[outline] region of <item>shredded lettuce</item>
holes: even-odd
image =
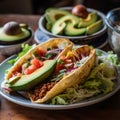
[[[100,50],[96,50],[96,53],[98,57],[98,60],[102,62],[110,63],[115,66],[120,66],[120,64],[117,54],[114,54],[113,51],[108,51],[108,53],[106,53]]]
[[[119,65],[120,63],[119,64],[119,60],[116,53],[115,55],[113,52],[114,51],[109,51],[108,54],[109,52],[107,59],[115,65]]]
[[[84,88],[91,89],[96,89],[94,90],[100,89],[98,88],[102,85],[102,81],[99,79],[90,79],[92,80],[87,80],[83,85],[82,87]]]
[[[51,104],[65,104],[63,105],[68,104],[66,100],[62,98],[65,96],[60,97],[62,96],[56,96],[52,99]]]
[[[22,49],[20,53],[18,53],[17,57],[12,59],[7,62],[12,65],[19,59],[28,52],[31,48],[35,46],[36,45],[23,44],[21,44],[21,49]]]
[[[107,93],[112,91],[113,90],[114,82],[106,78],[102,79],[101,78],[102,84],[101,90],[104,94],[108,94]]]
[[[95,78],[98,72],[105,68],[105,65],[107,64],[102,63],[100,64],[94,68],[88,78],[88,79]]]

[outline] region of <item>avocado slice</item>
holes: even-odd
[[[98,21],[92,24],[86,28],[86,34],[90,35],[98,31],[102,28],[103,24],[103,21],[102,20],[98,20]]]
[[[71,13],[68,11],[56,8],[48,8],[47,10],[46,8],[45,15],[46,19],[48,22],[53,24],[53,23],[61,17],[66,15]]]
[[[97,13],[95,12],[90,13],[88,14],[87,18],[83,19],[81,17],[80,21],[78,25],[78,27],[86,27],[97,21],[98,17]]]
[[[45,26],[48,31],[51,31],[52,25],[50,22],[46,22],[46,25]]]
[[[54,69],[56,62],[56,60],[47,60],[44,62],[44,66],[38,69],[31,74],[27,75],[24,75],[22,76],[18,79],[15,78],[15,80],[12,80],[13,82],[10,81],[9,83],[9,81],[6,83],[8,87],[15,91],[23,90],[27,90],[30,89],[44,80],[50,76]]]
[[[57,34],[62,34],[63,31],[66,26],[66,22],[70,21],[71,23],[72,21],[73,26],[76,26],[79,22],[79,18],[78,17],[71,14],[67,15],[66,15],[62,17],[55,22],[52,27],[51,32],[56,35]]]
[[[73,24],[71,23],[73,22],[68,22],[66,26],[64,31],[66,35],[71,36],[75,36],[82,35],[86,32],[86,28],[75,28]]]
[[[46,8],[45,15],[46,21],[46,25],[45,25],[47,30],[50,31],[51,31],[52,26],[56,20],[57,20],[63,16],[68,15],[66,14],[70,14],[70,12],[68,11],[56,8],[48,8],[47,10]]]

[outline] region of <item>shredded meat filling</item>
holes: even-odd
[[[53,86],[57,83],[55,82],[47,82],[49,83],[40,84],[40,85],[35,87],[35,88],[30,91],[31,95],[32,95],[32,99],[35,101],[44,97],[48,91],[52,88],[53,88]]]

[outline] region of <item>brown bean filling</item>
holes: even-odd
[[[49,83],[40,84],[40,85],[35,87],[35,88],[30,91],[31,96],[33,101],[35,101],[44,97],[48,91],[52,88],[53,88],[53,86],[57,83],[55,82],[47,82]]]

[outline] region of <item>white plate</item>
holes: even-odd
[[[39,104],[33,103],[28,99],[17,93],[15,94],[10,94],[2,91],[2,88],[0,87],[0,93],[3,97],[12,102],[20,105],[32,108],[41,109],[54,110],[58,110],[69,109],[78,108],[94,104],[102,101],[112,96],[113,95],[119,90],[120,86],[120,72],[117,81],[115,82],[115,86],[112,92],[109,93],[105,95],[101,95],[94,97],[92,97],[86,100],[84,100],[78,103],[66,105],[55,105],[43,104]],[[9,68],[11,66],[7,63],[8,61],[8,60],[16,56],[13,56],[7,59],[2,63],[0,65],[0,85],[1,87],[1,85],[4,80],[4,76],[5,70]]]

